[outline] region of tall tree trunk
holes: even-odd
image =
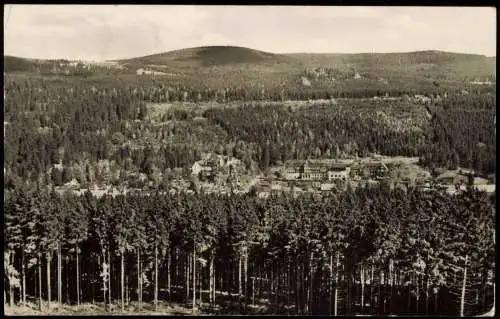
[[[57,268],[58,288],[58,306],[61,307],[62,301],[62,259],[61,246],[59,242],[57,245]]]
[[[288,314],[290,314],[291,293],[291,257],[289,252],[287,255],[287,273],[286,277],[287,283],[287,289],[286,287],[287,293],[287,304]]]
[[[215,290],[214,266],[214,255],[213,251],[211,251],[210,260],[209,272],[210,280],[209,288],[209,292],[210,298],[209,296],[210,305],[213,306],[214,300],[213,291]]]
[[[420,277],[421,276],[417,275],[416,282],[416,312],[418,315],[419,311],[420,289]]]
[[[105,249],[102,249],[102,252],[103,260],[101,265],[102,271],[103,296],[103,300],[104,306],[106,313],[108,310],[106,296],[107,285],[106,282],[107,268],[106,270],[107,264],[106,266],[106,261],[105,256],[106,258],[106,253]],[[100,258],[99,256],[98,262],[100,263]]]
[[[111,288],[112,276],[112,266],[110,250],[108,248],[107,252],[108,260],[108,282],[108,299],[110,307],[111,309],[112,301],[112,292]]]
[[[213,275],[212,296],[212,300],[215,305],[216,302],[216,289],[217,283],[216,285],[217,276],[215,260],[215,252],[212,252],[212,257],[213,271]],[[222,291],[222,286],[221,289]]]
[[[95,273],[95,264],[92,259],[91,265],[92,273],[91,271],[92,285],[92,304],[95,305],[95,284],[96,280]],[[100,265],[99,255],[98,258],[98,265]]]
[[[434,311],[435,313],[433,314],[437,315],[439,310],[438,305],[438,291],[437,291],[435,292],[434,293]]]
[[[40,253],[38,253],[38,288],[39,306],[39,310],[42,311],[42,269],[41,264],[42,262],[41,257],[42,259],[42,254]]]
[[[14,303],[14,296],[13,279],[13,274],[9,271],[8,275],[9,287],[9,303],[10,307],[13,307]],[[14,265],[14,253],[13,251],[9,251],[7,254],[8,257],[7,262],[7,267],[11,266],[13,269]]]
[[[140,275],[141,277],[140,270],[140,259],[139,250],[137,247],[136,251],[137,263],[137,300],[139,304],[139,310],[140,308]]]
[[[140,250],[138,248],[138,256],[137,254],[138,260],[138,288],[139,296],[138,294],[139,304],[139,310],[142,310],[142,266],[140,254]]]
[[[274,265],[275,261],[273,259],[271,265],[270,277],[271,281],[270,282],[270,286],[271,294],[274,293]]]
[[[408,291],[408,303],[407,308],[409,312],[411,308],[411,287],[412,285],[411,280],[410,278],[410,283],[409,283],[407,291]]]
[[[220,288],[221,294],[224,290],[224,276],[227,276],[227,272],[221,271],[219,271]],[[215,292],[214,295],[215,297]]]
[[[467,269],[468,255],[466,255],[465,260],[464,268],[464,272],[462,288],[460,304],[460,317],[463,317],[464,315],[465,294],[466,290],[466,283]]]
[[[158,249],[155,243],[155,284],[154,299],[155,311],[159,310],[158,309]]]
[[[389,300],[392,300],[393,296],[393,292],[394,274],[394,260],[391,258],[389,261]]]
[[[334,284],[333,275],[333,257],[332,253],[330,253],[329,270],[329,311],[329,315],[332,315],[333,305],[333,282]]]
[[[239,300],[241,303],[242,293],[242,260],[241,251],[238,258],[238,292]]]
[[[370,304],[372,314],[375,310],[374,303],[374,265],[372,262],[371,269],[370,287]]]
[[[279,260],[276,260],[276,273],[274,277],[276,281],[275,288],[274,300],[274,304],[276,308],[276,309],[278,313],[280,309],[279,308],[278,300],[280,288],[280,265]]]
[[[23,249],[22,252],[22,304],[24,308],[26,305],[26,276],[25,257],[25,253]]]
[[[79,254],[79,248],[77,244],[76,247],[76,281],[77,299],[77,305],[80,306],[80,276]]]
[[[126,299],[126,303],[128,307],[130,303],[130,294],[129,281],[129,277],[127,276],[125,276],[125,284],[126,288],[125,291],[126,295],[125,297]]]
[[[193,265],[193,271],[192,269],[193,275],[193,282],[192,307],[192,312],[194,315],[195,311],[196,293],[196,242],[194,243],[193,252],[193,259],[192,257]]]
[[[252,304],[254,307],[255,303],[255,277],[252,277]]]
[[[243,291],[245,303],[244,306],[245,306],[245,310],[246,312],[248,297],[247,289],[248,281],[248,249],[245,245],[244,256],[244,280]]]
[[[69,304],[67,305],[71,304],[70,300],[69,291],[69,255],[66,255],[65,258],[65,266],[66,270],[65,272],[66,290],[66,302]]]
[[[479,289],[475,289],[475,306],[477,307],[479,304]]]
[[[297,256],[296,263],[297,267],[296,271],[297,289],[297,295],[296,297],[297,301],[297,305],[299,313],[302,314],[304,313],[303,300],[303,257],[301,256]]]
[[[263,270],[262,262],[259,262],[259,265],[257,269],[257,278],[259,278],[259,280],[257,280],[257,296],[260,298],[262,298],[262,287],[264,287],[263,285],[266,283],[264,278],[265,274],[261,273],[266,271]]]
[[[304,290],[305,283],[304,279],[304,266],[305,268],[304,260],[304,256],[300,256],[299,258],[298,267],[297,271],[298,271],[299,291],[299,301],[300,313],[304,315],[306,311],[304,307],[305,307],[304,296],[305,295]]]
[[[364,310],[364,301],[365,283],[365,270],[363,266],[363,264],[361,264],[360,276],[361,284],[361,311],[363,314]]]
[[[309,314],[309,281],[310,253],[307,255],[309,258],[305,257],[308,259],[306,265],[306,260],[304,260],[303,274],[304,282],[303,288],[304,290],[304,309],[306,314]]]
[[[314,252],[311,252],[309,256],[309,263],[308,268],[309,270],[307,284],[308,282],[307,289],[307,311],[309,314],[312,310],[312,300],[313,280],[314,273],[313,264]]]
[[[187,262],[185,274],[186,274],[186,303],[190,302],[189,301],[190,291],[190,284],[191,266],[191,257],[189,252],[187,255]]]
[[[50,253],[47,253],[47,259],[46,257],[47,265],[46,271],[47,273],[47,293],[48,305],[48,309],[51,309],[51,267],[51,259],[52,257]]]
[[[294,273],[295,283],[295,297],[296,311],[297,313],[301,313],[301,302],[300,298],[301,294],[300,289],[300,277],[299,279],[300,273],[300,263],[298,263],[297,258],[297,254],[295,251],[294,260],[294,264],[296,265]]]
[[[386,289],[385,284],[385,274],[383,270],[381,270],[380,272],[379,289],[379,293],[378,291],[379,299],[378,297],[379,302],[382,307],[383,314],[385,315],[386,308],[385,301],[385,293]]]
[[[201,266],[198,272],[198,277],[199,287],[198,285],[199,291],[199,303],[200,307],[202,306],[203,302],[202,298],[203,280],[203,269]]]
[[[487,274],[486,269],[484,269],[482,279],[482,309],[485,310],[487,309],[486,299],[487,285]]]
[[[393,259],[391,258],[389,262],[389,285],[392,286],[393,278]]]
[[[171,254],[170,247],[167,252],[167,288],[169,300],[170,300],[171,290]]]
[[[124,311],[124,306],[125,302],[124,295],[125,286],[124,285],[125,269],[124,264],[124,250],[122,247],[120,251],[121,259],[121,282],[120,280],[121,286],[120,284],[121,290],[121,310]]]
[[[180,282],[180,277],[179,273],[182,262],[179,257],[179,249],[177,246],[175,249],[175,278],[176,284],[179,284]]]
[[[492,311],[494,313],[495,306],[496,300],[496,292],[495,287],[496,283],[494,281],[493,283],[493,303],[492,307],[490,311]]]
[[[425,304],[425,313],[428,314],[429,312],[429,293],[430,285],[429,274],[427,274],[426,279],[426,288],[425,299],[426,297]]]

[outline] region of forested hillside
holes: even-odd
[[[321,106],[313,105],[295,108],[282,105],[251,105],[243,101],[236,107],[183,108],[175,107],[154,121],[148,120],[152,110],[146,106],[149,102],[186,100],[186,96],[201,95],[200,102],[215,100],[230,102],[231,98],[218,96],[217,91],[198,92],[188,89],[158,88],[125,86],[99,87],[92,85],[73,86],[69,83],[29,79],[22,81],[6,79],[4,113],[6,186],[17,179],[59,185],[74,178],[84,185],[95,183],[122,184],[127,180],[136,186],[144,185],[133,174],[144,174],[156,187],[167,184],[172,175],[167,170],[190,168],[203,152],[229,154],[245,162],[249,169],[256,163],[263,169],[280,161],[311,158],[336,158],[346,155],[365,156],[368,152],[389,155],[419,156],[423,165],[431,167],[470,167],[484,175],[493,174],[496,168],[495,154],[496,150],[495,128],[496,96],[480,91],[466,95],[450,92],[446,98],[433,99],[431,110],[434,114],[430,121],[426,116],[426,106],[406,98],[393,100],[355,99],[328,101]],[[59,169],[51,169],[57,164],[63,164]]]
[[[308,53],[300,54],[289,54],[310,67],[327,67],[336,68],[340,70],[347,71],[354,69],[362,75],[370,77],[390,78],[394,76],[399,76],[405,73],[408,78],[425,77],[440,80],[448,80],[464,78],[472,79],[476,77],[496,77],[493,71],[496,67],[496,58],[479,55],[469,54],[463,54],[439,51],[415,51],[417,52],[399,53],[372,53],[350,54],[312,54]]]
[[[495,280],[494,261],[495,198],[471,189],[459,196],[449,196],[436,192],[390,190],[382,188],[363,188],[338,195],[290,197],[283,195],[264,200],[246,195],[238,196],[142,194],[96,198],[88,193],[80,198],[69,194],[61,196],[38,189],[33,191],[18,189],[6,196],[4,244],[6,273],[9,283],[8,300],[34,303],[44,309],[62,304],[98,303],[106,307],[145,310],[151,302],[156,310],[159,303],[176,301],[189,304],[196,313],[262,313],[351,315],[355,313],[375,314],[466,315],[487,311],[492,303],[492,284]]]
[[[156,84],[171,86],[176,84],[180,87],[225,90],[237,92],[229,95],[264,96],[268,99],[281,98],[281,90],[287,99],[299,99],[324,96],[368,97],[387,92],[392,96],[399,96],[405,93],[436,94],[439,86],[448,89],[459,87],[464,88],[474,81],[485,81],[496,82],[496,58],[478,55],[431,51],[378,54],[275,54],[241,47],[223,46],[210,46],[179,50],[116,61],[109,61],[109,66],[81,63],[68,68],[69,61],[51,60],[43,61],[12,57],[4,57],[5,70],[9,72],[51,75],[57,74],[67,77],[77,75],[98,81],[107,76],[117,76],[123,81],[132,84],[138,81],[150,80],[151,76],[136,76],[136,71],[143,68],[164,73],[153,77]],[[311,84],[305,87],[301,79],[305,74]]]
[[[183,66],[188,68],[233,65],[269,63],[273,64],[278,63],[287,63],[291,65],[298,63],[294,59],[282,54],[275,54],[242,47],[226,46],[209,46],[207,47],[201,47],[178,50],[141,57],[132,58],[132,59],[119,60],[120,63],[130,66],[152,65],[163,66],[176,65]]]
[[[474,168],[485,173],[495,173],[495,126],[493,122],[495,112],[493,96],[477,96],[479,108],[472,107],[464,101],[456,102],[451,99],[439,104],[441,108],[434,120],[427,122],[424,106],[398,101],[342,101],[324,106],[312,106],[292,111],[279,106],[273,107],[243,107],[236,109],[212,109],[205,112],[205,116],[225,128],[233,138],[262,146],[262,153],[254,155],[256,160],[265,158],[262,154],[269,153],[269,162],[260,162],[264,166],[289,159],[322,158],[339,157],[340,153],[363,156],[370,152],[388,155],[421,156],[422,162],[429,165],[454,167],[458,165]]]

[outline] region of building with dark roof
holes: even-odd
[[[288,162],[283,171],[283,175],[285,179],[292,180],[298,179],[307,180],[329,180],[342,179],[346,180],[348,178],[350,171],[350,164],[332,163],[321,161],[313,161],[309,160],[299,165],[297,162]]]

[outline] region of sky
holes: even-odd
[[[173,50],[200,46],[219,45],[234,45],[276,53],[295,53],[299,52],[324,53],[405,52],[423,50],[436,50],[496,56],[496,9],[492,7],[415,7],[263,6],[232,6],[128,5],[5,5],[4,10],[4,54],[32,58],[58,58],[92,60],[100,61],[141,56]]]

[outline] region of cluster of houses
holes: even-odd
[[[349,72],[345,72],[338,70],[340,69],[332,68],[318,67],[313,69],[309,69],[309,68],[304,71],[304,75],[308,77],[317,78],[327,78],[334,82],[335,82],[336,78],[343,79],[347,79],[351,77],[355,79],[361,79],[362,77],[359,72],[353,69]]]
[[[203,155],[201,160],[197,161],[191,166],[191,174],[197,177],[202,181],[213,182],[219,181],[224,178],[230,178],[237,179],[238,174],[244,173],[244,164],[239,160],[232,157],[209,153]]]
[[[457,193],[460,190],[465,190],[468,185],[473,187],[481,191],[484,191],[488,193],[492,193],[495,192],[496,186],[494,182],[494,174],[492,177],[493,180],[488,180],[488,179],[476,176],[472,170],[465,169],[461,168],[456,170],[448,170],[442,173],[435,178],[434,181],[445,188],[448,193],[453,194]]]
[[[353,180],[365,178],[375,179],[379,179],[387,176],[389,170],[383,162],[355,163],[353,161],[347,162],[338,162],[326,160],[308,160],[304,161],[291,161],[286,163],[281,172],[281,176],[287,180],[305,180],[316,181]]]
[[[110,70],[113,69],[124,69],[124,67],[117,62],[107,61],[103,62],[91,61],[77,60],[69,61],[64,60],[57,62],[52,62],[52,72],[64,72],[68,73],[72,69],[78,69],[89,70],[95,68],[102,68]],[[40,61],[39,64],[48,63],[44,61]]]
[[[166,75],[166,73],[159,71],[154,70],[150,68],[140,68],[136,70],[136,75]]]
[[[375,184],[385,181],[392,187],[396,184],[406,186],[413,184],[424,188],[429,187],[431,180],[430,176],[419,182],[407,177],[401,177],[395,182],[389,176],[390,170],[394,169],[394,163],[384,161],[379,158],[374,157],[369,159],[331,160],[324,159],[320,160],[287,161],[275,172],[276,176],[258,180],[251,188],[260,197],[266,197],[273,193],[288,192],[296,194],[303,192],[317,192],[345,189],[348,184],[352,186],[368,184]],[[192,165],[191,174],[197,177],[201,183],[200,187],[205,191],[223,193],[230,186],[230,190],[240,189],[240,182],[238,177],[245,175],[246,171],[245,165],[239,160],[232,157],[208,153],[203,155],[201,159]],[[475,175],[461,170],[444,172],[435,178],[434,181],[446,188],[449,193],[456,193],[456,186],[460,184],[463,189],[465,184],[471,183],[470,178]],[[495,192],[495,185],[482,178],[474,177],[473,186],[487,192]]]

